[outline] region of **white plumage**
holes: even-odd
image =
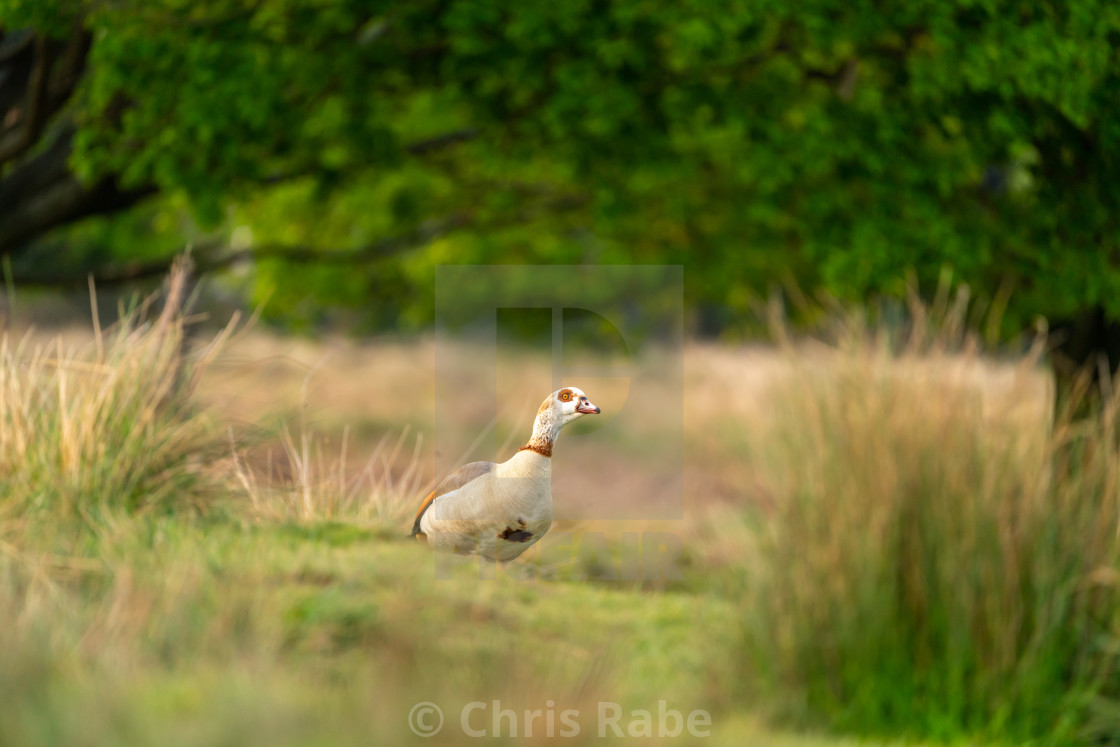
[[[425,499],[415,519],[412,534],[436,549],[464,554],[475,554],[501,562],[514,559],[539,540],[551,526],[553,511],[550,483],[552,450],[562,427],[586,414],[599,414],[599,410],[579,388],[567,387],[552,393],[539,408],[530,441],[508,460],[502,463],[476,462],[465,465],[448,476]]]

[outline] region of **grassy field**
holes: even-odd
[[[1059,414],[1050,380],[1032,353],[994,361],[977,354],[959,330],[930,323],[897,340],[850,320],[824,342],[752,349],[689,346],[684,352],[682,515],[643,520],[651,459],[628,426],[565,436],[555,454],[558,523],[540,547],[507,569],[442,560],[406,536],[413,510],[445,459],[435,453],[431,342],[294,341],[251,332],[185,342],[175,298],[104,332],[6,334],[0,353],[0,744],[455,744],[482,733],[515,742],[596,741],[599,735],[648,742],[793,745],[1092,742],[1116,733],[1118,532],[1115,407],[1106,399],[1085,419]],[[477,412],[466,427],[490,431],[481,451],[508,449],[524,437],[549,368],[538,358],[513,354],[507,408]],[[605,410],[641,406],[620,389],[585,387]],[[413,731],[436,722],[413,708],[424,701],[443,710],[442,730],[423,741]],[[631,519],[596,518],[595,501],[617,501]]]

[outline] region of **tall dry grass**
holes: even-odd
[[[764,497],[751,511],[751,531],[736,535],[743,547],[746,666],[762,668],[799,716],[862,732],[901,732],[949,739],[978,734],[1000,739],[1043,738],[1059,742],[1115,735],[1120,692],[1117,670],[1120,588],[1120,397],[1109,392],[1087,417],[1068,404],[1055,408],[1053,385],[1041,368],[1040,344],[1011,361],[992,364],[951,312],[930,322],[917,311],[915,324],[892,331],[849,318],[828,344],[787,346],[787,373],[770,386],[771,417],[759,420],[748,444]]]
[[[341,520],[369,523],[404,533],[405,523],[417,509],[417,498],[427,486],[421,469],[422,433],[411,439],[410,429],[405,428],[395,438],[381,437],[360,471],[354,472],[347,469],[350,439],[348,428],[344,429],[337,454],[330,453],[322,438],[314,435],[303,425],[296,434],[285,424],[280,431],[278,458],[274,458],[275,450],[267,450],[263,464],[250,464],[231,435],[234,475],[258,518],[304,521]],[[394,475],[393,464],[407,463],[402,474]]]
[[[161,299],[150,298],[129,312],[110,330],[97,329],[93,342],[83,346],[33,343],[31,334],[17,339],[6,332],[0,336],[0,475],[0,538],[9,552],[19,552],[13,536],[41,530],[77,530],[105,528],[120,516],[204,504],[209,498],[209,469],[223,443],[211,417],[194,407],[189,395],[196,379],[216,353],[229,330],[189,355],[184,351],[184,306],[188,268],[181,261],[172,273]]]

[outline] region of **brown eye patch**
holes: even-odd
[[[559,399],[562,401],[568,401],[571,399],[572,395],[571,391],[567,389],[563,389],[559,394]]]

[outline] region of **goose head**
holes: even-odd
[[[530,450],[551,458],[553,446],[563,426],[585,415],[592,414],[599,414],[602,410],[591,402],[583,391],[575,387],[565,387],[550,394],[541,405],[534,423],[533,432],[529,442],[520,450]]]
[[[592,414],[599,414],[602,410],[592,403],[587,396],[581,389],[574,387],[565,387],[552,393],[542,406],[542,410],[547,406],[551,409],[556,423],[561,426],[565,425],[585,415]]]

